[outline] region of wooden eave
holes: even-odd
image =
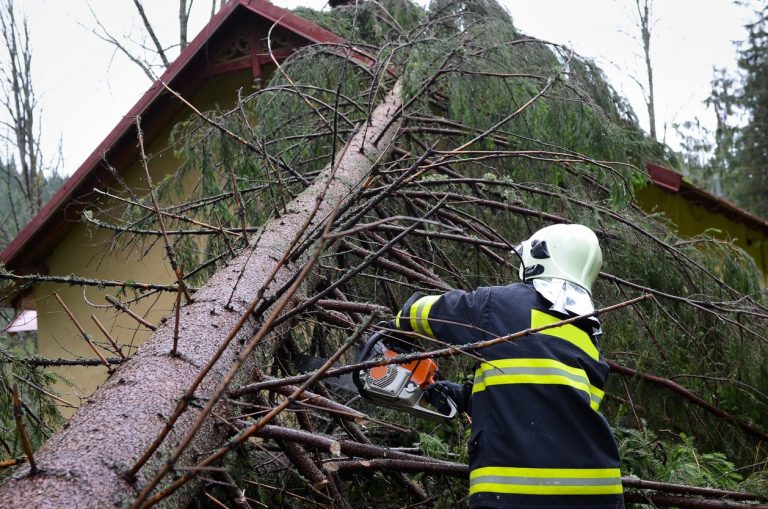
[[[256,74],[259,66],[270,61],[271,57],[265,54],[254,54],[247,61],[230,63],[229,67],[211,61],[212,56],[234,29],[245,24],[249,26],[252,34],[257,31],[264,35],[268,29],[289,31],[307,44],[317,43],[340,44],[343,40],[334,34],[286,10],[273,5],[265,0],[230,0],[209,22],[155,83],[151,86],[74,173],[26,226],[0,254],[0,259],[8,270],[21,274],[40,271],[49,252],[78,221],[82,212],[95,198],[94,188],[105,188],[115,180],[109,166],[120,172],[128,168],[138,157],[136,145],[135,117],[141,116],[145,139],[151,140],[184,106],[164,88],[163,83],[188,98],[212,75],[251,67]],[[296,48],[282,48],[274,53],[281,59],[286,57]]]

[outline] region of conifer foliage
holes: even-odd
[[[716,129],[711,132],[699,125],[698,121],[683,123],[684,153],[686,172],[701,185],[718,195],[732,201],[746,210],[763,218],[768,217],[768,199],[763,191],[768,181],[765,161],[768,154],[768,141],[766,135],[768,88],[768,61],[765,56],[768,49],[768,6],[763,2],[754,2],[759,6],[754,13],[753,21],[746,25],[747,38],[738,45],[738,72],[732,73],[722,69],[717,70],[712,82],[712,91],[706,103],[714,109],[717,121]]]
[[[766,164],[768,155],[768,5],[764,5],[756,14],[756,20],[747,26],[748,38],[740,52],[739,66],[743,73],[743,85],[740,93],[737,97],[737,103],[747,115],[747,122],[738,132],[738,143],[733,167],[737,175],[734,181],[734,199],[762,217],[768,217],[768,200],[764,191],[768,185],[768,168]]]

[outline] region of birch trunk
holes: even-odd
[[[4,507],[120,507],[132,500],[185,434],[200,411],[189,406],[154,456],[139,472],[133,484],[127,481],[125,474],[159,434],[183,394],[219,347],[261,289],[275,265],[300,231],[313,209],[319,207],[311,227],[321,224],[337,203],[354,191],[368,175],[372,165],[388,148],[399,126],[399,122],[390,122],[401,103],[399,82],[372,114],[367,128],[360,128],[341,155],[337,170],[320,205],[316,200],[330,177],[330,168],[326,169],[316,181],[288,205],[288,212],[268,223],[254,245],[213,276],[195,296],[194,302],[182,308],[178,358],[170,356],[174,332],[174,318],[170,317],[126,364],[122,365],[72,418],[66,427],[58,432],[36,452],[35,457],[40,472],[30,476],[28,467],[22,467],[0,487],[0,499]],[[227,373],[242,344],[250,340],[257,328],[257,322],[251,317],[196,391],[197,398],[207,398]],[[223,436],[209,418],[183,457],[185,465],[223,444]],[[268,297],[287,282],[299,267],[298,263],[282,267],[264,295]],[[258,346],[251,358],[252,365],[266,363],[271,359],[276,341],[268,339]],[[193,485],[166,501],[171,507],[184,506],[194,492]],[[230,309],[225,309],[236,281],[236,286]],[[247,365],[240,373],[250,372]],[[371,142],[381,136],[376,145]]]

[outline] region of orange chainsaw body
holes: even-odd
[[[454,401],[450,401],[451,410],[446,414],[439,412],[424,400],[425,388],[436,381],[438,366],[433,359],[421,359],[400,364],[391,364],[374,367],[354,373],[353,378],[360,394],[367,399],[381,405],[410,413],[417,416],[440,422],[447,422],[454,418],[458,412]],[[384,343],[385,335],[382,331],[373,334],[362,350],[359,361],[368,361],[377,358],[391,359],[399,354]]]

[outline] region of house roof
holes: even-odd
[[[78,169],[0,254],[0,258],[7,268],[19,273],[40,271],[42,262],[53,247],[77,221],[81,212],[92,198],[94,188],[112,182],[114,178],[104,158],[109,153],[109,163],[119,170],[137,158],[136,148],[135,117],[140,116],[146,125],[163,124],[157,120],[168,120],[183,107],[165,90],[164,83],[177,90],[182,89],[184,83],[201,81],[200,76],[211,75],[209,45],[212,40],[221,40],[235,19],[245,16],[255,16],[267,25],[282,28],[310,43],[342,43],[344,39],[286,10],[273,5],[265,0],[230,0],[211,20],[125,115]]]
[[[646,163],[646,170],[653,184],[670,192],[678,194],[686,200],[702,206],[706,209],[723,215],[734,221],[744,224],[750,228],[768,235],[768,221],[758,216],[752,214],[740,208],[732,202],[725,200],[694,185],[678,173],[673,170],[651,163]]]

